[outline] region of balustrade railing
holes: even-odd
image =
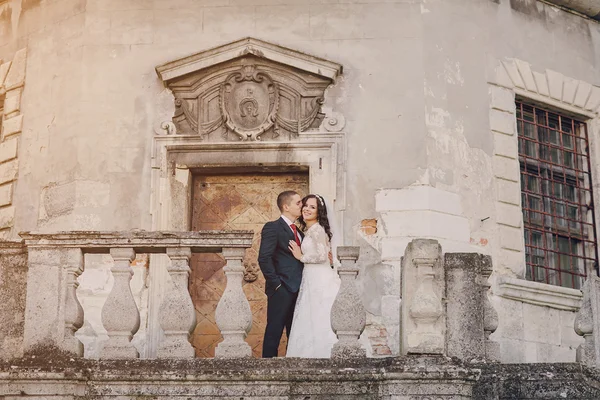
[[[194,351],[189,341],[189,336],[196,324],[195,311],[188,288],[189,272],[189,261],[191,254],[199,252],[222,253],[226,260],[227,287],[216,310],[216,317],[224,339],[217,349],[216,357],[227,358],[251,355],[250,348],[244,340],[251,326],[252,318],[248,302],[242,290],[242,278],[238,280],[245,250],[251,247],[253,235],[251,231],[159,232],[134,231],[128,232],[106,232],[74,231],[49,234],[25,232],[21,234],[28,252],[28,268],[24,334],[24,352],[42,351],[46,347],[53,347],[76,356],[83,356],[83,345],[73,334],[83,325],[84,312],[77,298],[77,277],[85,270],[84,253],[106,253],[111,255],[114,261],[111,271],[114,277],[114,284],[102,310],[102,322],[109,338],[100,354],[100,358],[138,358],[138,352],[131,342],[140,325],[139,311],[130,289],[130,282],[133,272],[130,264],[135,258],[136,253],[164,253],[172,260],[168,269],[172,282],[160,306],[159,321],[165,334],[164,339],[159,345],[158,358],[194,358]]]

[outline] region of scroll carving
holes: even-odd
[[[288,139],[306,131],[321,129],[326,115],[322,110],[325,89],[332,83],[331,79],[306,72],[249,54],[240,58],[215,66],[194,72],[168,82],[169,89],[173,92],[175,99],[175,110],[172,120],[173,127],[163,128],[167,134],[199,135],[201,139],[212,141],[227,140],[255,141],[263,139]],[[336,122],[330,122],[327,131],[337,131]]]

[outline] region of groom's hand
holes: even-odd
[[[333,266],[333,258],[332,253],[333,252],[329,251],[328,256],[330,265]]]

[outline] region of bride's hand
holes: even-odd
[[[291,240],[289,242],[289,249],[292,253],[295,258],[299,260],[301,260],[302,255],[303,255],[301,250],[300,248],[295,241]]]

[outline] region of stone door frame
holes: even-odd
[[[256,167],[275,168],[284,172],[286,168],[308,167],[310,192],[320,194],[331,201],[334,208],[339,226],[334,228],[339,232],[343,232],[343,213],[345,209],[346,159],[346,145],[344,133],[320,132],[301,132],[295,141],[207,142],[197,135],[155,135],[153,142],[151,185],[151,200],[152,230],[169,231],[188,231],[191,225],[192,191],[193,171],[200,171],[204,168],[228,170],[233,168],[238,172],[246,166],[256,172]],[[166,270],[167,259],[158,255],[150,255],[150,270],[147,341],[146,349],[140,356],[144,358],[154,358],[162,333],[158,323],[158,312],[165,288],[170,279]]]

